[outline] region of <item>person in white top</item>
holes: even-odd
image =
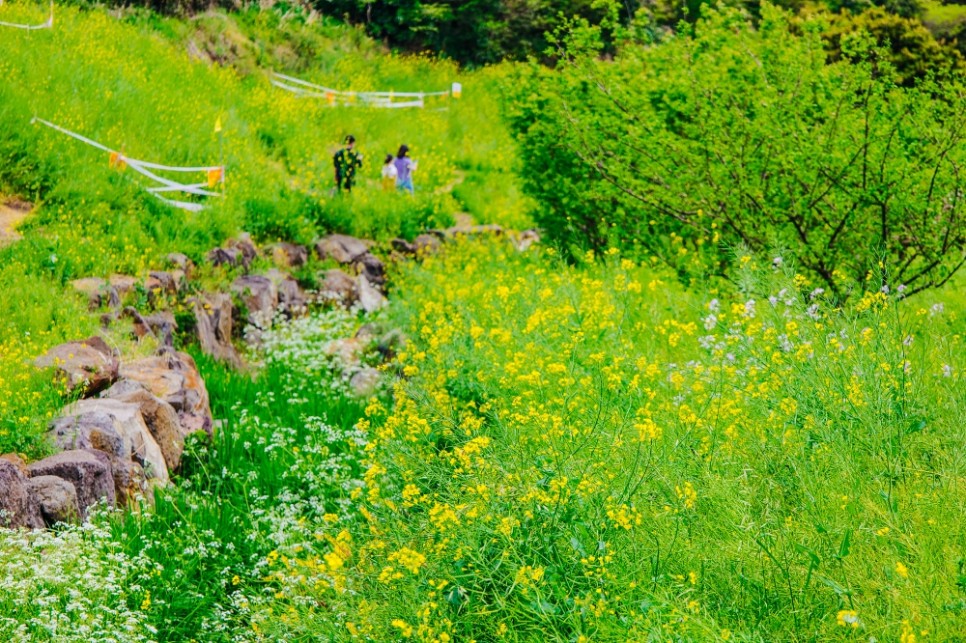
[[[384,191],[390,191],[394,189],[398,175],[398,171],[394,163],[394,158],[392,154],[387,154],[382,170],[382,186]]]

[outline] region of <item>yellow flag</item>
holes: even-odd
[[[214,128],[214,133],[218,133],[222,131],[222,125],[221,121],[220,116],[216,119],[216,122]]]
[[[207,174],[207,183],[209,188],[214,188],[218,183],[223,181],[224,177],[224,168],[219,167],[208,171]]]

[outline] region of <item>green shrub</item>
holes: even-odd
[[[966,233],[959,169],[966,160],[966,149],[961,144],[966,107],[958,84],[925,81],[914,87],[899,87],[887,56],[862,34],[842,41],[853,62],[826,63],[820,20],[804,21],[801,35],[791,28],[788,14],[768,8],[758,30],[736,11],[710,12],[693,30],[657,46],[628,43],[613,62],[596,58],[601,45],[595,29],[575,28],[566,47],[567,59],[555,73],[534,66],[515,83],[515,104],[509,114],[521,145],[525,186],[539,202],[538,223],[574,255],[587,248],[600,251],[611,243],[642,257],[654,255],[686,277],[726,272],[739,244],[761,253],[776,247],[793,248],[802,266],[841,298],[881,265],[891,286],[904,285],[910,293],[945,283],[963,263],[962,246]]]

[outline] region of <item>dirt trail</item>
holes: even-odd
[[[0,193],[0,245],[4,245],[11,242],[19,240],[21,236],[16,230],[17,225],[30,214],[31,208],[30,204],[15,198],[5,197]]]
[[[473,218],[468,212],[454,212],[455,231],[465,231],[470,229],[475,223]],[[450,193],[458,186],[464,182],[466,178],[466,174],[463,170],[457,169],[454,173],[454,177],[452,181],[436,190],[436,194]]]

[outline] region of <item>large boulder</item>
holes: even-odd
[[[278,290],[273,280],[266,276],[258,275],[244,275],[237,278],[231,285],[231,291],[237,294],[247,309],[249,323],[262,328],[269,326],[279,303],[279,295]]]
[[[138,382],[159,399],[171,405],[178,415],[183,436],[202,430],[211,435],[213,424],[208,394],[203,380],[192,357],[186,353],[169,352],[165,354],[144,358],[122,364],[120,374],[122,378]]]
[[[120,506],[131,508],[136,508],[138,498],[144,498],[153,504],[152,496],[149,492],[150,486],[147,476],[143,468],[139,463],[130,460],[114,459],[110,462],[114,481],[116,497],[116,503]]]
[[[341,264],[350,264],[354,262],[360,257],[368,253],[370,244],[362,240],[345,235],[333,234],[316,241],[315,248],[320,259],[324,260],[330,258]]]
[[[243,254],[240,250],[232,248],[214,248],[206,255],[206,259],[214,266],[219,266],[226,265],[232,267],[244,266],[247,268],[248,265]]]
[[[278,294],[278,309],[284,312],[290,317],[303,313],[307,305],[307,298],[304,292],[296,280],[289,275],[277,269],[272,269],[264,274],[274,284]]]
[[[118,378],[119,360],[117,353],[107,345],[102,338],[95,336],[85,340],[70,342],[53,347],[44,355],[35,360],[35,364],[42,368],[55,367],[61,377],[65,379],[67,387],[70,391],[79,389],[88,395],[98,392],[106,388]]]
[[[108,415],[114,419],[114,427],[122,438],[121,453],[107,451],[121,460],[133,460],[143,467],[146,477],[154,480],[161,484],[166,484],[169,480],[168,466],[161,448],[148,428],[138,403],[123,402],[117,399],[102,398],[81,400],[65,409],[68,415],[94,417]],[[180,463],[180,452],[177,461]]]
[[[112,507],[115,503],[116,497],[110,457],[101,451],[83,450],[73,450],[59,453],[29,465],[31,478],[42,476],[56,476],[70,482],[74,487],[76,492],[79,512],[82,519],[86,518],[88,508],[102,500]]]
[[[113,415],[104,411],[90,411],[71,414],[53,420],[50,424],[49,434],[55,446],[63,450],[97,450],[119,458],[130,457],[130,442],[123,434],[124,429]]]
[[[150,271],[144,282],[145,289],[151,294],[157,292],[169,294],[177,294],[181,289],[184,273],[179,271]]]
[[[521,232],[513,238],[513,242],[516,249],[521,252],[528,250],[532,245],[540,243],[541,239],[539,232],[533,229],[529,229]]]
[[[358,291],[355,279],[340,269],[332,269],[325,272],[319,292],[319,297],[324,301],[330,303],[338,304],[348,308],[358,301]]]
[[[308,261],[308,250],[305,246],[284,242],[280,242],[271,245],[266,248],[270,253],[275,264],[284,268],[290,268],[304,266]]]
[[[6,460],[0,460],[0,527],[13,528],[42,528],[44,524],[40,508],[29,492],[28,479],[15,464]]]
[[[241,367],[243,361],[232,343],[233,307],[230,295],[222,293],[206,293],[191,300],[193,305],[197,326],[199,342],[203,351],[208,354],[237,368]]]
[[[359,304],[365,312],[371,313],[383,307],[388,303],[385,297],[381,292],[371,285],[365,275],[359,274],[356,283]]]
[[[103,393],[102,397],[108,398],[131,404],[136,404],[148,429],[160,448],[170,472],[180,468],[181,459],[184,449],[185,432],[182,428],[178,414],[170,404],[159,398],[146,389],[143,384],[130,380],[122,380]]]
[[[108,279],[109,283],[115,290],[121,299],[123,299],[135,290],[140,282],[138,278],[129,275],[113,274]]]
[[[385,268],[383,262],[371,254],[367,253],[361,256],[353,263],[358,273],[366,277],[367,281],[384,292],[386,283]]]
[[[59,523],[77,522],[81,515],[76,490],[73,484],[62,478],[50,475],[40,475],[27,480],[28,491],[39,507],[44,522],[48,527]]]

